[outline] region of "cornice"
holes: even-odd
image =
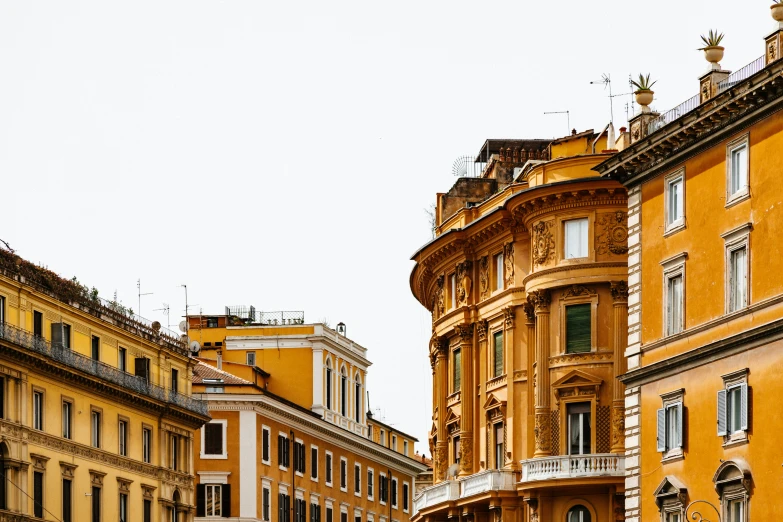
[[[628,263],[626,262],[589,262],[585,263],[564,265],[537,271],[530,274],[523,280],[523,285],[528,286],[529,281],[548,275],[565,271],[569,271],[583,269],[606,268],[610,268],[627,267]],[[564,284],[558,281],[549,288],[554,288],[562,286],[570,286],[570,284]],[[609,281],[607,278],[607,284]]]

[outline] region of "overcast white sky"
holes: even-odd
[[[304,310],[307,321],[346,322],[349,336],[370,349],[370,406],[382,409],[387,421],[421,439],[417,448],[428,454],[426,435],[431,423],[431,377],[427,354],[431,316],[413,298],[408,286],[412,253],[430,238],[425,208],[454,183],[450,165],[458,156],[477,153],[486,138],[558,137],[568,132],[565,115],[544,116],[543,111],[570,110],[571,127],[600,129],[610,120],[606,90],[588,83],[611,73],[615,93],[627,92],[628,73],[649,72],[655,80],[656,107],[665,111],[698,92],[698,77],[708,67],[699,51],[699,35],[714,27],[726,33],[724,68],[736,70],[763,54],[763,37],[773,30],[768,0],[660,1],[328,1],[0,1],[0,234],[20,255],[96,288],[109,299],[116,290],[124,305],[138,309],[136,281],[142,279],[142,315],[166,323],[158,309],[169,302],[172,326],[183,316],[185,283],[194,312],[221,313],[224,305],[251,304],[262,310]],[[624,125],[626,97],[617,97],[614,106],[616,128]]]

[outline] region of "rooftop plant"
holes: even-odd
[[[706,36],[701,34],[701,38],[705,46],[697,50],[704,50],[709,47],[715,47],[719,46],[724,37],[724,33],[718,33],[718,31],[711,29]]]
[[[648,73],[647,75],[639,74],[638,80],[631,80],[631,84],[639,91],[649,91],[652,87],[658,80],[650,82],[650,74]]]

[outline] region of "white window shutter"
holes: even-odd
[[[748,429],[748,387],[746,383],[740,384],[741,402],[741,424],[740,429],[747,431]]]
[[[727,390],[721,390],[717,392],[717,436],[727,436]]]
[[[677,420],[678,424],[677,429],[677,447],[682,448],[684,439],[683,435],[684,431],[683,420],[683,407],[682,403],[679,403],[674,406],[677,408]]]
[[[657,452],[666,452],[666,418],[665,409],[657,409]]]

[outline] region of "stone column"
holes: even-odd
[[[460,338],[461,362],[461,386],[460,390],[461,406],[460,429],[460,476],[465,476],[473,473],[473,415],[475,391],[473,380],[473,357],[474,323],[458,324],[455,329]]]
[[[549,372],[548,361],[550,349],[550,295],[548,290],[540,290],[532,293],[533,302],[535,307],[536,323],[536,370],[535,425],[535,457],[551,456],[551,428]]]
[[[516,393],[514,381],[514,370],[517,364],[515,360],[514,339],[515,315],[515,306],[509,306],[503,310],[504,314],[504,339],[505,369],[507,388],[507,397],[506,414],[504,422],[504,468],[513,468],[512,452],[508,445],[509,442],[513,441],[513,431],[515,408],[515,399]]]
[[[476,446],[480,449],[475,453],[481,456],[479,460],[482,460],[488,468],[491,455],[489,444],[488,422],[485,413],[481,408],[486,402],[486,383],[488,379],[488,369],[486,364],[488,349],[487,343],[488,331],[488,322],[485,320],[480,320],[476,324],[478,343],[477,361],[476,382],[480,384],[478,396],[479,398],[479,405],[477,409],[482,413],[476,417],[474,425],[476,436]]]
[[[625,349],[627,345],[628,333],[628,287],[625,281],[611,282],[611,291],[613,299],[613,325],[614,369],[613,390],[612,417],[612,439],[611,452],[625,454],[625,428],[624,421],[625,417],[624,404],[625,386],[616,378],[625,373],[626,369]]]
[[[445,340],[434,335],[431,341],[431,350],[434,354],[436,359],[435,366],[435,381],[432,386],[436,390],[437,402],[437,428],[435,454],[433,455],[435,476],[433,478],[435,482],[445,480],[446,472],[448,465],[448,443],[445,423],[446,415],[446,400],[448,393],[448,363],[447,356],[448,348]]]

